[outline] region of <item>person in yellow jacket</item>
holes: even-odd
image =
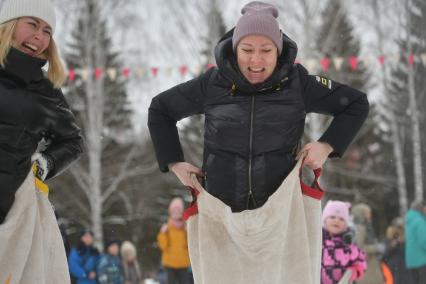
[[[163,224],[157,238],[159,247],[162,252],[162,262],[167,274],[167,284],[186,284],[188,280],[188,269],[190,266],[190,262],[188,250],[187,235],[185,221],[183,220],[184,204],[182,199],[177,197],[172,200],[169,206],[169,219],[167,224]]]

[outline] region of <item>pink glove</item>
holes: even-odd
[[[350,269],[352,270],[351,280],[350,278],[351,282],[352,281],[360,279],[362,279],[364,275],[364,269],[361,265],[357,264],[354,265],[354,266],[347,268]]]

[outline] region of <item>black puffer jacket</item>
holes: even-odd
[[[231,207],[233,211],[240,211],[250,208],[260,207],[277,188],[294,166],[294,153],[303,134],[306,113],[313,112],[334,115],[334,120],[319,141],[328,142],[334,150],[331,156],[341,156],[361,126],[367,116],[369,107],[366,95],[349,87],[318,76],[309,75],[304,67],[294,63],[297,52],[296,44],[285,35],[283,52],[278,59],[278,66],[272,75],[263,83],[256,85],[250,84],[239,71],[232,48],[232,30],[218,44],[215,50],[217,66],[199,77],[161,93],[153,99],[149,111],[148,124],[161,170],[166,172],[170,163],[184,160],[176,126],[178,120],[194,114],[205,113],[205,141],[203,169],[206,175],[206,189]]]
[[[80,130],[75,123],[75,119],[59,89],[54,89],[50,81],[45,78],[41,68],[46,61],[28,55],[12,48],[7,56],[5,68],[0,68],[0,223],[13,202],[15,192],[22,183],[29,172],[31,167],[31,157],[37,148],[39,141],[43,138],[51,141],[43,153],[53,160],[53,168],[48,174],[48,178],[52,178],[64,170],[70,163],[78,158],[82,152],[82,138],[80,134]]]

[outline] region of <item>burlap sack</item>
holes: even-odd
[[[191,263],[196,284],[307,284],[320,283],[322,233],[321,228],[321,200],[323,193],[317,181],[321,171],[316,171],[316,189],[306,186],[300,179],[301,158],[298,163],[279,188],[261,208],[233,213],[228,206],[205,191],[194,176],[193,181],[197,194],[197,202],[186,211],[188,219],[188,238]]]
[[[64,246],[60,231],[51,204],[48,199],[48,188],[38,180],[38,188],[33,174],[31,171],[16,193],[14,203],[3,224],[0,225],[0,283],[21,284],[65,284],[70,283],[69,273]]]

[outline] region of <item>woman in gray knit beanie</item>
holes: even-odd
[[[328,157],[341,157],[366,119],[370,106],[365,94],[357,90],[324,77],[309,75],[307,70],[300,64],[296,64],[297,44],[280,30],[278,21],[279,11],[273,5],[255,0],[245,5],[235,27],[220,39],[215,48],[215,57],[217,65],[196,78],[165,91],[154,97],[149,108],[148,124],[160,170],[164,172],[172,171],[185,186],[193,187],[193,174],[199,176],[206,191],[223,203],[234,213],[261,208],[280,186],[294,167],[297,154],[304,153],[305,157],[303,164],[311,169],[321,168]],[[205,114],[203,164],[199,167],[185,161],[176,125],[177,121],[195,114]],[[334,119],[318,141],[313,141],[300,148],[305,122],[305,115],[310,112],[332,115]],[[187,216],[196,213],[196,207],[192,207]],[[193,275],[200,275],[196,268]]]
[[[242,15],[234,28],[222,37],[215,48],[216,68],[212,68],[197,78],[163,92],[153,99],[149,109],[148,124],[161,171],[173,171],[184,185],[190,185],[190,172],[202,176],[209,172],[209,177],[206,181],[206,186],[235,211],[260,207],[275,190],[289,172],[293,164],[296,151],[308,152],[303,164],[312,169],[321,168],[328,157],[341,157],[367,117],[369,106],[366,95],[359,91],[324,77],[309,75],[306,69],[300,64],[295,64],[298,45],[281,31],[277,20],[279,13],[276,7],[270,4],[258,1],[253,1],[245,5],[241,11]],[[206,113],[205,149],[202,169],[185,162],[174,122],[197,113]],[[305,145],[301,151],[298,147],[303,131],[304,119],[307,112],[328,113],[336,118],[318,140]],[[235,193],[227,188],[233,188],[239,193]]]

